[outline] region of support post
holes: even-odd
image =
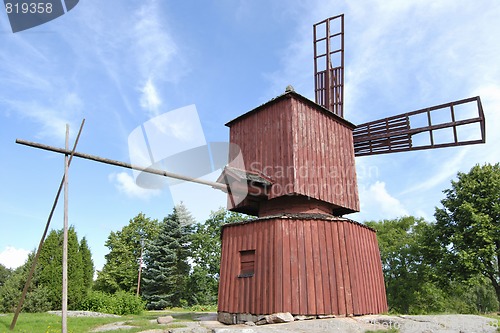
[[[31,282],[42,247],[50,225],[54,211],[55,211],[64,183],[64,175],[63,175],[56,195],[50,212],[47,220],[46,225],[38,246],[37,251],[34,258],[25,284],[19,301],[13,319],[9,328],[11,331],[15,328],[19,314],[20,314],[29,286]],[[85,119],[83,119],[77,136],[68,162],[68,166],[70,165],[73,157],[75,153],[76,149],[85,121]]]
[[[62,267],[62,333],[67,333],[68,289],[68,172],[69,164],[68,166],[69,159],[68,154],[65,154],[64,163],[64,214],[63,237],[63,244]],[[67,123],[66,128],[66,135],[65,148],[68,149],[69,141],[69,126]]]

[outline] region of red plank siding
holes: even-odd
[[[269,200],[293,194],[313,198],[330,204],[333,211],[338,210],[340,214],[359,211],[359,202],[355,170],[354,149],[352,133],[354,126],[331,112],[295,93],[290,93],[273,100],[228,123],[230,130],[230,142],[239,146],[245,163],[243,166],[239,160],[230,162],[230,166],[264,174],[274,181],[269,194]],[[231,161],[235,156],[230,156]]]
[[[361,224],[342,218],[304,218],[277,217],[260,219],[243,223],[223,226],[219,300],[218,311],[233,313],[250,313],[258,315],[279,312],[289,312],[293,314],[312,315],[330,314],[341,315],[380,313],[387,311],[385,290],[378,247],[375,232]],[[255,250],[255,274],[251,277],[238,277],[240,266],[240,251]]]

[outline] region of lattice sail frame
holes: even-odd
[[[485,119],[480,97],[477,96],[406,113],[358,125],[353,132],[353,136],[355,156],[361,156],[418,150],[467,145],[485,143]],[[477,116],[460,120],[457,120],[456,107],[476,103],[477,109]],[[480,132],[480,138],[476,139],[470,139],[467,137],[461,138],[458,130],[472,124],[479,124]],[[447,135],[446,140],[437,143],[436,136],[436,131],[451,128],[451,135]],[[417,142],[413,141],[413,136],[427,132],[429,135],[427,143]],[[424,126],[420,125],[413,125],[411,119],[417,117],[424,114],[426,122]],[[433,121],[434,118],[442,118],[442,115],[449,111],[450,121],[445,122],[441,121]],[[433,117],[439,113],[440,117]]]
[[[314,47],[315,99],[316,103],[328,109],[337,115],[343,118],[344,110],[343,106],[344,94],[344,15],[342,14],[324,20],[313,25]]]

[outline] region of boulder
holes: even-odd
[[[158,317],[157,319],[157,323],[160,324],[168,324],[174,321],[174,318],[171,316],[164,316],[162,317]]]
[[[226,312],[218,312],[217,316],[217,320],[222,323],[225,324],[229,325],[236,324],[235,319],[236,319],[234,315],[230,313]]]
[[[268,315],[265,318],[267,323],[270,324],[278,323],[293,322],[294,320],[294,318],[291,313],[287,312],[285,313],[276,313]]]
[[[297,321],[309,320],[316,319],[316,316],[299,315],[295,315],[297,316],[294,316],[294,320]]]

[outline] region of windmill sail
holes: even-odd
[[[316,103],[328,109],[337,115],[343,117],[344,74],[344,73],[344,14],[332,17],[313,25],[314,45],[315,99]]]
[[[374,121],[358,125],[353,133],[355,156],[363,156],[407,151],[476,144],[485,142],[485,120],[480,97],[470,98],[439,105]],[[466,110],[466,117],[460,117],[461,113]]]

